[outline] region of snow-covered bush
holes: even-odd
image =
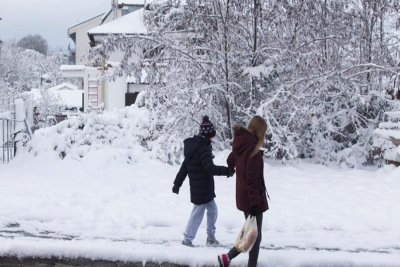
[[[81,113],[77,116],[72,116],[65,120],[54,126],[41,129],[35,132],[34,138],[29,143],[29,151],[35,155],[45,152],[53,152],[61,158],[68,156],[78,159],[84,157],[90,150],[97,150],[109,147],[117,149],[132,149],[141,146],[146,150],[151,150],[151,157],[173,164],[180,160],[178,155],[182,155],[183,143],[183,136],[172,135],[166,138],[167,134],[160,134],[162,126],[158,121],[151,117],[151,113],[144,107],[140,108],[134,105],[117,111],[111,112],[105,112],[101,114],[85,114]]]

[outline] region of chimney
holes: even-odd
[[[117,19],[118,17],[118,5],[119,7],[118,3],[118,0],[113,0],[113,9],[114,7],[113,12],[114,10],[113,15],[113,20]]]

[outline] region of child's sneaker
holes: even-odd
[[[218,246],[220,245],[219,241],[214,238],[211,238],[207,237],[206,246]]]
[[[191,243],[193,242],[183,240],[182,242],[182,246],[183,245],[190,247],[194,247],[195,246]]]
[[[230,262],[229,258],[227,254],[221,254],[223,255],[218,255],[218,259],[219,265],[221,267],[229,267],[230,263]]]

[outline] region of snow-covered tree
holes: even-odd
[[[17,43],[18,46],[24,49],[34,50],[35,51],[44,55],[47,55],[48,49],[48,45],[47,40],[46,40],[41,36],[37,34],[35,35],[28,35],[20,39]]]
[[[345,162],[349,167],[366,163],[372,148],[372,132],[385,111],[398,108],[400,40],[396,32],[399,25],[399,6],[397,1],[383,0],[284,0],[186,0],[183,6],[179,0],[169,0],[150,4],[144,13],[149,35],[111,37],[91,52],[107,56],[115,50],[124,51],[125,55],[114,75],[125,73],[139,76],[145,68],[148,81],[154,85],[143,94],[146,106],[160,124],[164,125],[159,135],[186,134],[204,114],[208,114],[219,128],[218,135],[221,141],[229,141],[232,137],[232,126],[237,123],[246,123],[255,113],[265,117],[269,125],[267,146],[270,155],[279,158],[291,159],[299,157],[312,157],[317,163],[326,163],[330,161]]]
[[[36,107],[35,114],[37,121],[37,125],[34,126],[39,128],[48,126],[53,124],[49,120],[53,118],[57,115],[60,115],[63,110],[65,106],[62,99],[61,99],[60,95],[52,93],[50,90],[45,89],[41,89],[40,92],[41,97],[36,101],[35,100],[34,106]]]

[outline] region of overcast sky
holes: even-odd
[[[0,28],[0,40],[4,41],[15,38],[19,39],[29,34],[39,34],[47,40],[50,48],[67,48],[69,44],[74,44],[67,34],[67,29],[76,24],[108,11],[111,6],[111,0],[0,0]]]

